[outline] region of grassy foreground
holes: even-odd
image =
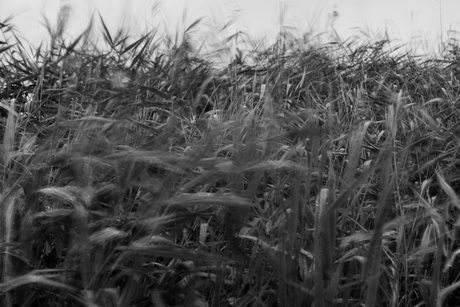
[[[0,306],[451,306],[460,300],[460,243],[457,239],[460,203],[460,51],[452,44],[441,60],[422,61],[407,54],[398,55],[385,49],[387,41],[379,41],[357,46],[350,41],[339,44],[308,46],[286,36],[269,48],[238,56],[230,66],[220,69],[195,53],[186,29],[183,39],[164,43],[151,32],[133,41],[121,32],[114,36],[102,23],[106,49],[100,50],[87,38],[92,26],[73,42],[62,39],[65,22],[62,18],[47,47],[38,47],[30,57],[19,40],[0,44],[1,73],[0,242]],[[3,34],[14,34],[7,21],[0,24]]]

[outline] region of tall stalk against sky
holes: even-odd
[[[336,10],[339,15],[335,23],[334,31],[344,40],[356,34],[367,23],[371,30],[377,32],[388,31],[390,38],[396,40],[400,43],[417,45],[420,40],[426,40],[426,46],[436,49],[440,37],[442,41],[446,37],[445,28],[455,31],[459,30],[455,12],[457,12],[459,3],[455,1],[436,2],[431,0],[405,1],[392,0],[371,2],[363,0],[354,1],[319,0],[297,1],[282,2],[290,7],[285,16],[300,33],[312,33],[312,25],[316,34],[330,30],[330,12]],[[69,33],[76,35],[83,30],[91,15],[100,11],[110,29],[114,28],[122,22],[133,31],[129,34],[136,36],[147,29],[168,24],[167,29],[174,34],[188,1],[165,1],[161,3],[144,0],[135,1],[117,0],[107,0],[93,1],[71,1],[72,11],[80,17],[73,20]],[[205,21],[217,13],[220,20],[227,20],[237,8],[242,16],[235,25],[233,32],[242,31],[255,38],[280,31],[274,21],[279,15],[279,1],[269,0],[249,1],[235,1],[229,2],[222,0],[212,1],[198,0],[188,7],[190,22],[204,16]],[[37,47],[45,33],[39,29],[37,17],[42,13],[49,17],[55,16],[59,6],[52,6],[54,2],[39,0],[31,2],[27,0],[1,2],[0,16],[4,19],[9,15],[16,16],[14,21],[20,31],[19,35],[24,37]],[[153,18],[149,12],[152,6],[161,7],[160,14]],[[422,37],[412,37],[411,33],[423,33]],[[429,52],[439,52],[436,50],[425,50]],[[268,38],[272,43],[276,38]],[[431,14],[437,10],[439,14]],[[411,15],[415,17],[411,23]],[[103,9],[110,6],[111,10]],[[27,30],[34,27],[34,31]]]

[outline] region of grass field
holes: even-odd
[[[74,41],[64,40],[65,19],[61,18],[55,31],[49,26],[50,40],[29,54],[6,20],[0,26],[7,39],[0,44],[1,117],[0,198],[1,306],[455,306],[460,299],[460,243],[457,239],[460,203],[460,51],[453,40],[438,59],[422,59],[387,48],[389,41],[379,40],[357,45],[353,40],[330,44],[311,44],[283,35],[274,45],[237,54],[228,67],[218,67],[208,58],[198,55],[190,37],[194,24],[178,39],[162,39],[150,32],[136,39],[110,32],[102,21],[103,50],[87,38],[92,26]]]

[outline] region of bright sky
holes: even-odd
[[[201,25],[204,33],[211,28],[221,27],[233,18],[237,20],[223,35],[230,35],[239,30],[250,34],[254,39],[279,32],[281,20],[285,26],[296,28],[298,34],[312,30],[316,33],[329,30],[333,27],[342,39],[346,38],[361,31],[373,37],[382,37],[387,29],[392,40],[402,44],[410,43],[421,46],[424,50],[437,49],[441,35],[444,40],[456,32],[448,30],[460,30],[460,1],[456,0],[288,0],[284,1],[268,0],[166,0],[162,1],[144,0],[0,0],[0,22],[9,16],[14,16],[12,23],[17,26],[23,37],[37,47],[46,34],[45,27],[40,24],[45,15],[54,26],[60,3],[70,3],[72,10],[68,33],[72,35],[80,34],[88,23],[92,12],[100,12],[112,33],[119,29],[121,25],[129,25],[132,34],[144,33],[158,25],[162,25],[173,35],[177,28],[183,29],[199,17],[204,17]],[[184,12],[186,7],[187,13],[184,26]]]

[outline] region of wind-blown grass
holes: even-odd
[[[460,179],[459,162],[458,53],[455,47],[441,60],[420,61],[409,54],[398,55],[385,49],[386,40],[357,46],[351,41],[321,46],[305,46],[286,36],[269,48],[238,55],[238,59],[223,70],[197,54],[188,34],[199,22],[192,23],[181,39],[161,41],[152,31],[133,41],[121,32],[114,36],[102,20],[102,33],[108,49],[100,50],[86,38],[92,26],[72,42],[64,41],[65,13],[55,32],[50,25],[50,46],[38,48],[31,59],[20,42],[7,41],[1,50],[2,106],[1,189],[1,301],[4,306],[409,306],[447,306],[459,299],[458,242],[457,237]],[[3,22],[2,31],[13,31]]]

